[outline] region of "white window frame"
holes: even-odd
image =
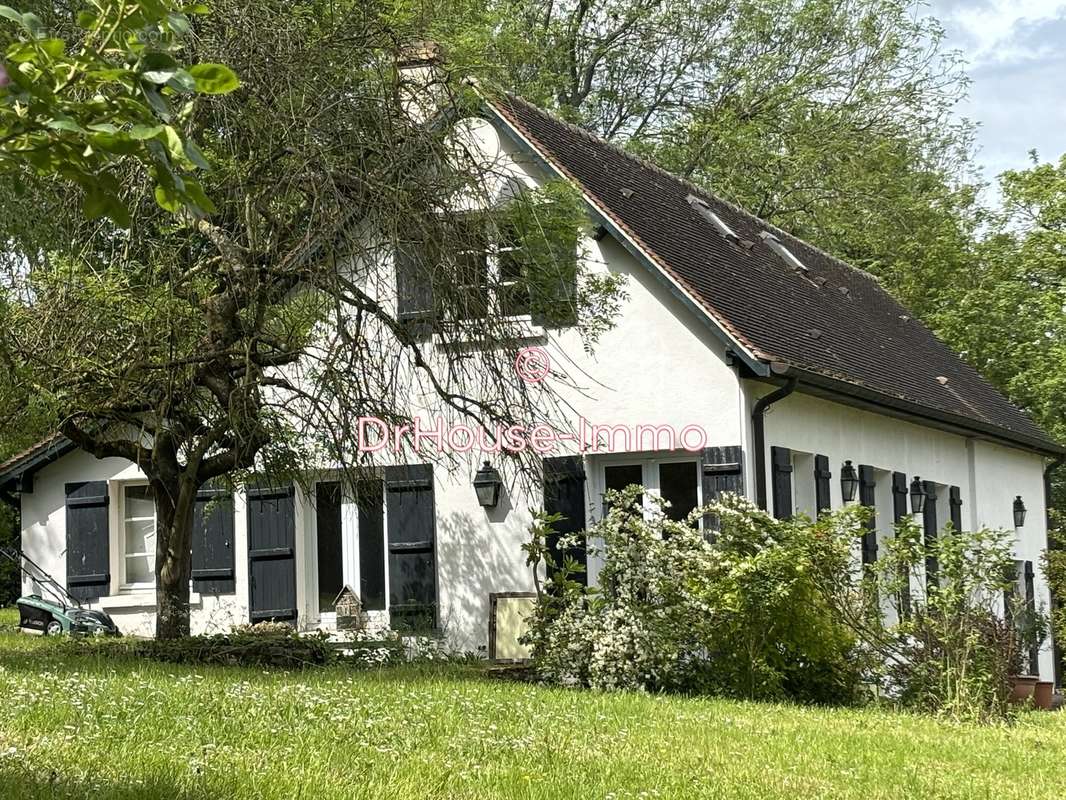
[[[606,490],[606,479],[605,468],[612,466],[627,466],[640,465],[642,472],[642,484],[645,490],[643,501],[643,510],[645,519],[650,521],[655,507],[649,500],[649,496],[662,497],[658,466],[667,463],[690,463],[695,465],[697,508],[704,504],[702,480],[700,469],[701,460],[698,454],[683,452],[664,452],[659,454],[629,453],[605,454],[596,456],[593,465],[593,486],[594,490],[593,519],[598,522],[603,516],[603,496]],[[699,529],[703,528],[702,518],[699,523]]]
[[[118,500],[119,498],[118,530],[119,582],[120,591],[132,591],[150,589],[155,589],[155,552],[132,554],[127,554],[127,522],[144,521],[148,517],[127,518],[127,507],[126,492],[128,488],[149,486],[148,481],[124,481],[119,485]],[[127,580],[127,558],[132,557],[145,557],[149,558],[150,570],[152,577],[151,582],[131,582]],[[154,509],[152,518],[153,526],[152,541],[156,541],[158,526],[158,513]]]

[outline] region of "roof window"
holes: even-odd
[[[725,239],[735,244],[739,243],[739,238],[735,232],[716,214],[711,209],[708,204],[701,199],[689,193],[686,199],[690,206],[706,220],[712,224]]]
[[[789,249],[785,247],[775,235],[765,231],[760,233],[760,236],[769,247],[787,264],[796,272],[804,274],[810,271]]]

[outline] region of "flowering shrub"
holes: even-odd
[[[858,695],[859,671],[854,636],[835,620],[821,592],[832,574],[847,569],[851,543],[861,530],[862,514],[844,510],[816,523],[774,520],[742,498],[729,496],[710,509],[697,509],[680,523],[665,517],[666,502],[650,497],[654,510],[648,519],[641,511],[642,488],[631,487],[621,492],[607,492],[610,513],[588,531],[590,554],[604,558],[598,588],[585,590],[565,564],[559,564],[546,544],[555,518],[542,516],[535,521],[527,551],[532,568],[546,567],[547,582],[542,588],[526,642],[532,647],[536,672],[548,681],[606,689],[698,691],[746,697],[787,698],[823,702],[849,702]],[[722,528],[713,544],[694,526],[708,510],[718,515]],[[560,552],[572,543],[561,541]]]

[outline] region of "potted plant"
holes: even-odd
[[[1012,660],[1014,668],[1010,677],[1011,685],[1011,702],[1018,704],[1026,703],[1034,696],[1037,685],[1040,681],[1039,675],[1027,674],[1029,652],[1040,648],[1048,636],[1049,622],[1047,615],[1042,610],[1028,606],[1018,610],[1014,617],[1014,641]]]

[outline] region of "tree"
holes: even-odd
[[[502,304],[519,303],[551,327],[578,320],[588,342],[608,323],[618,291],[617,283],[586,274],[575,256],[580,206],[575,193],[555,185],[525,191],[478,142],[477,93],[445,73],[435,76],[432,110],[412,103],[411,77],[394,69],[401,44],[415,37],[409,18],[387,3],[260,0],[219,0],[186,39],[188,56],[197,61],[229,64],[243,79],[239,91],[201,99],[191,110],[186,124],[213,166],[203,186],[218,208],[208,216],[166,213],[135,163],[115,170],[130,211],[131,234],[68,214],[44,233],[25,234],[14,224],[8,234],[32,268],[11,273],[1,311],[0,356],[12,376],[11,397],[38,397],[66,437],[97,457],[123,457],[146,473],[157,504],[157,635],[187,635],[191,516],[197,489],[207,481],[268,473],[298,477],[315,468],[340,466],[358,475],[356,421],[363,416],[400,424],[427,410],[492,429],[556,417],[553,388],[516,381],[512,367],[519,340]],[[512,285],[483,269],[503,236],[522,256]],[[397,286],[388,267],[394,256],[405,279]],[[62,187],[39,186],[39,191],[68,196]]]
[[[938,329],[969,361],[1059,440],[1066,440],[1066,412],[1061,399],[1066,391],[1066,155],[1056,163],[1041,163],[1034,152],[1030,169],[1005,172],[1000,178],[1002,210],[992,218],[967,274],[946,297],[941,310],[934,318]],[[1055,496],[1060,502],[1064,499],[1063,480],[1057,477]]]
[[[40,15],[0,5],[0,46],[6,46],[0,59],[0,175],[9,175],[13,191],[25,192],[24,175],[28,172],[73,182],[84,190],[84,211],[89,220],[106,216],[122,226],[129,223],[129,214],[121,198],[117,170],[131,159],[139,162],[153,181],[160,204],[173,210],[180,206],[197,215],[213,209],[194,173],[209,166],[194,141],[187,136],[182,120],[190,114],[197,94],[224,94],[238,87],[237,77],[223,64],[199,63],[186,69],[179,59],[184,39],[192,29],[191,15],[207,13],[205,5],[158,0],[135,2],[97,0],[73,17],[61,6],[44,5]]]

